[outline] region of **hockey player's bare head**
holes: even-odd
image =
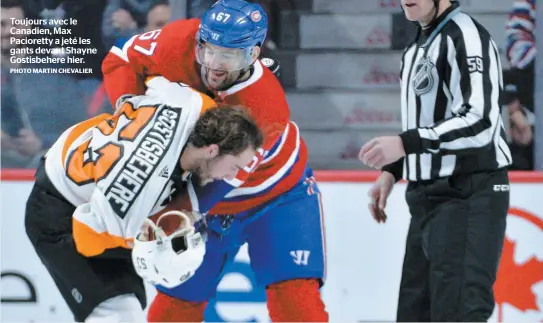
[[[433,20],[448,8],[451,4],[451,0],[402,0],[402,7],[404,11],[405,15],[408,20],[420,23],[423,27],[430,24]]]
[[[199,43],[197,47],[197,52],[196,57],[201,66],[201,75],[204,82],[208,89],[214,91],[218,91],[225,90],[231,87],[235,83],[244,80],[250,76],[249,68],[256,60],[260,53],[260,47],[256,46],[247,49],[231,48],[222,47],[206,43]]]
[[[192,169],[193,177],[198,185],[203,186],[215,180],[231,180],[235,178],[238,172],[244,168],[252,160],[256,153],[255,149],[249,147],[237,155],[233,155],[227,154],[219,155],[217,147],[213,145],[203,150],[201,155],[198,156],[197,163],[193,171]]]
[[[256,154],[256,150],[263,144],[263,136],[255,121],[250,117],[245,108],[237,106],[220,105],[216,108],[213,108],[205,112],[197,122],[180,160],[182,168],[187,171],[191,171],[199,181],[201,186],[212,181],[225,179],[230,180],[234,178],[240,170],[250,164]]]

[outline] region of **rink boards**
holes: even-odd
[[[366,194],[376,174],[370,172],[332,172],[317,172],[323,197],[327,238],[328,276],[323,295],[331,320],[348,322],[363,321],[394,321],[394,316],[406,233],[409,222],[409,214],[404,200],[405,184],[400,183],[394,188],[387,207],[389,219],[386,225],[374,223],[367,210],[368,201]],[[32,172],[3,172],[0,198],[1,204],[2,273],[1,300],[2,321],[17,322],[44,321],[67,321],[72,319],[71,314],[27,239],[24,229],[24,210],[26,199],[32,186]],[[543,206],[541,202],[543,195],[543,175],[534,173],[526,174],[512,174],[511,195],[511,208],[509,213],[507,233],[507,247],[498,279],[499,290],[495,291],[499,301],[491,321],[495,323],[500,315],[500,321],[543,321]],[[269,321],[263,289],[255,287],[245,245],[220,284],[216,299],[210,303],[206,312],[206,321]],[[154,290],[149,287],[149,297],[153,296]]]

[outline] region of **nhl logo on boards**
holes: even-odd
[[[262,16],[260,12],[258,11],[253,11],[250,16],[253,21],[255,22],[259,22],[262,18]]]
[[[434,82],[432,71],[435,65],[429,57],[425,57],[419,60],[414,70],[414,75],[412,79],[412,86],[414,91],[416,95],[420,96],[429,92],[433,88]]]

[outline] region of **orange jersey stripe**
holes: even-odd
[[[120,247],[128,249],[131,248],[133,239],[126,239],[122,237],[112,235],[107,232],[96,232],[89,226],[84,223],[79,221],[75,218],[73,218],[73,236],[76,247],[79,253],[87,257],[98,256],[108,249]]]

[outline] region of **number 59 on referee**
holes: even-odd
[[[387,198],[395,182],[402,178],[408,182],[406,196],[411,218],[406,244],[398,302],[397,321],[467,321],[476,322],[487,321],[492,314],[495,303],[492,289],[494,284],[503,245],[510,194],[507,168],[511,163],[511,154],[507,144],[500,110],[499,99],[502,88],[502,71],[498,49],[487,30],[462,10],[458,1],[442,0],[402,0],[402,8],[407,19],[418,25],[418,31],[414,40],[404,51],[401,64],[401,95],[402,131],[399,135],[374,138],[362,147],[358,158],[365,164],[383,171],[369,192],[369,207],[372,215],[378,223],[386,221],[385,207]]]

